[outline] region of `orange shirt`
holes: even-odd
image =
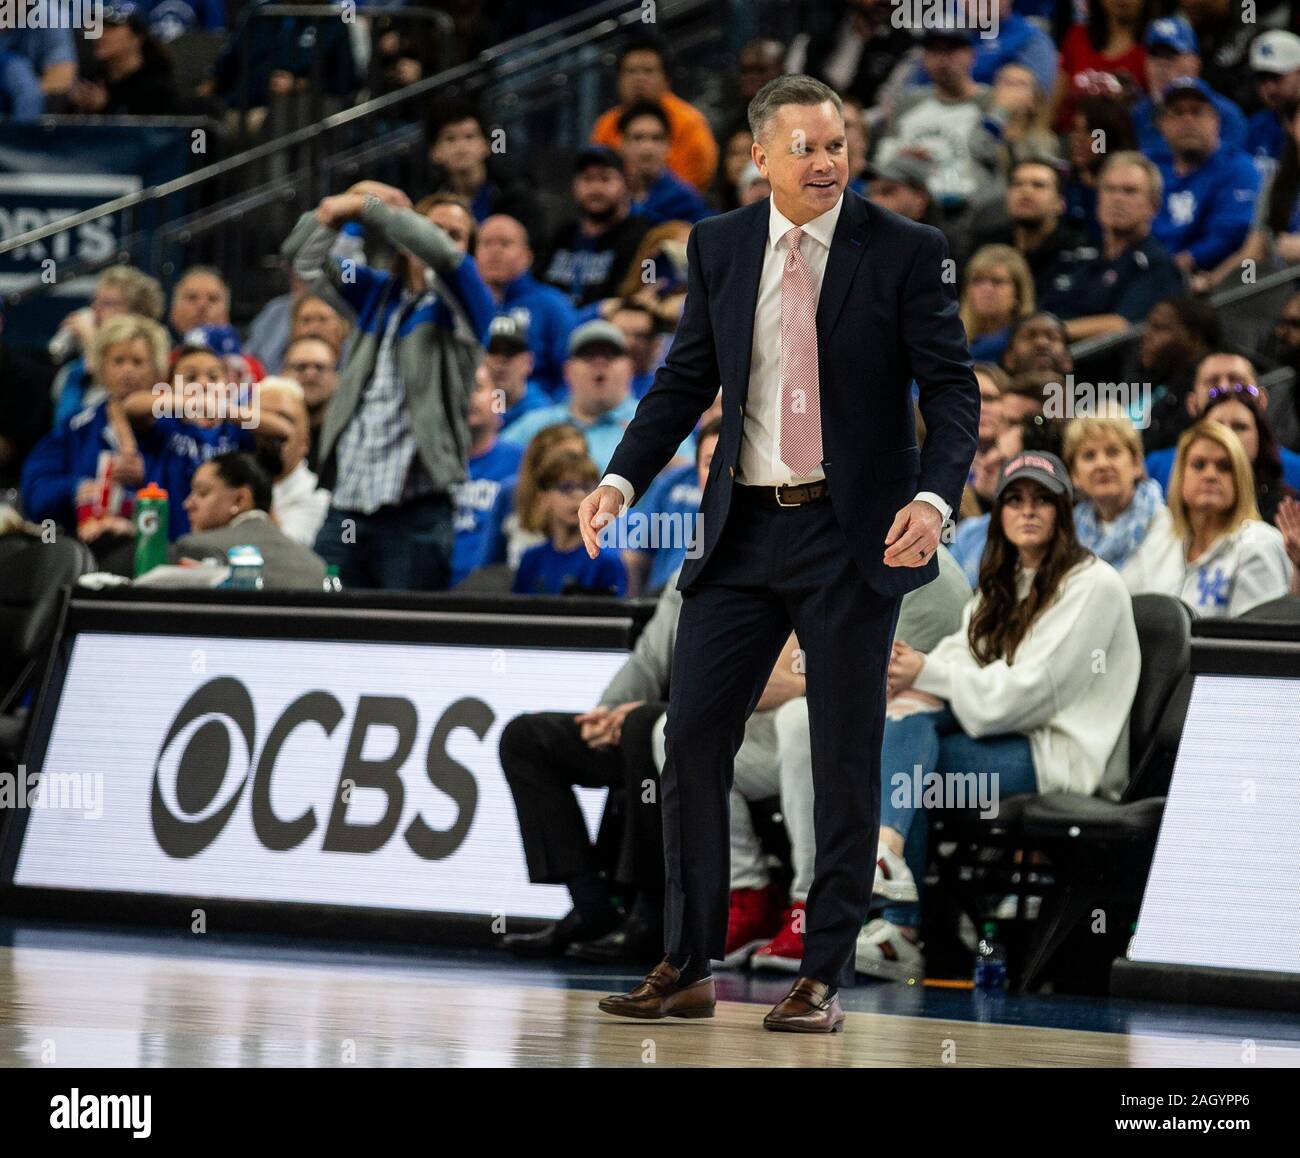
[[[718,161],[718,147],[707,120],[694,106],[669,92],[664,95],[660,102],[669,120],[671,139],[666,163],[677,175],[704,193],[709,189],[716,172]],[[623,110],[620,105],[601,114],[592,130],[591,139],[594,143],[617,149],[621,147],[621,134],[618,128],[618,120]]]

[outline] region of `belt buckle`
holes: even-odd
[[[778,486],[774,487],[776,500],[779,507],[786,508],[794,508],[804,504],[800,502],[793,502],[787,503],[782,501],[781,494],[782,486]]]

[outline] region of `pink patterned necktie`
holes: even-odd
[[[783,270],[781,297],[781,377],[780,458],[796,476],[808,475],[820,467],[823,453],[819,397],[819,378],[816,321],[816,296],[812,273],[799,247],[804,236],[802,228],[794,227],[785,236],[789,249]]]

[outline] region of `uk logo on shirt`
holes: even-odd
[[[1197,577],[1197,604],[1202,607],[1226,607],[1230,600],[1232,584],[1230,579],[1221,568],[1216,567],[1211,575],[1204,567],[1199,571]]]
[[[1167,204],[1168,211],[1173,224],[1181,226],[1190,224],[1194,219],[1196,207],[1196,200],[1194,192],[1187,190],[1170,193]]]

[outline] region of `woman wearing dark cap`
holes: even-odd
[[[926,862],[925,779],[952,773],[979,774],[981,801],[987,791],[992,802],[1020,793],[1114,793],[1127,780],[1127,721],[1141,666],[1129,591],[1116,571],[1079,544],[1075,532],[1069,471],[1054,453],[1026,450],[1007,462],[999,479],[976,597],[964,608],[962,628],[924,655],[896,639],[889,669],[889,699],[882,754],[881,832],[875,894],[887,904],[881,917],[867,923],[857,942],[857,972],[898,981],[923,977],[925,963],[918,943],[920,890]]]

